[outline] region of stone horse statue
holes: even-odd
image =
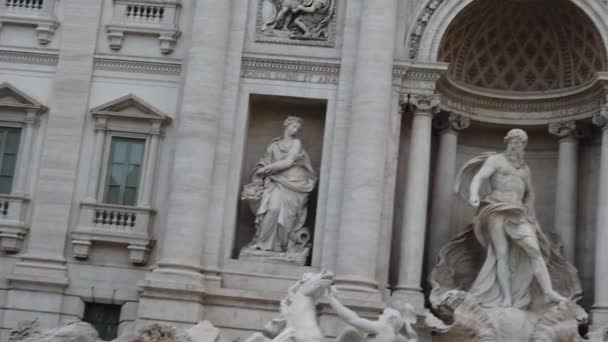
[[[328,271],[324,271],[319,273],[305,273],[298,282],[289,288],[287,297],[282,300],[280,304],[280,315],[266,324],[263,333],[256,333],[244,342],[325,342],[324,335],[318,325],[316,309],[317,300],[322,297],[333,282],[334,274]]]

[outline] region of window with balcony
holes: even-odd
[[[7,253],[18,253],[21,249],[22,243],[29,229],[26,225],[26,215],[30,199],[30,165],[35,148],[34,143],[39,127],[39,117],[47,110],[44,106],[28,95],[8,83],[2,83],[0,87],[0,249]]]
[[[78,225],[72,233],[73,255],[79,259],[88,259],[91,247],[96,241],[126,245],[129,252],[131,262],[135,264],[145,264],[152,246],[151,225],[155,211],[152,205],[153,188],[161,138],[164,127],[170,122],[170,118],[134,95],[129,95],[94,108],[91,112],[95,121],[94,148],[89,175],[86,198],[81,203]]]

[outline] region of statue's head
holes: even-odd
[[[285,119],[283,126],[284,124],[285,132],[290,136],[295,136],[299,134],[301,130],[303,120],[299,117],[295,116],[290,116]]]
[[[507,151],[522,153],[527,144],[528,140],[528,135],[524,130],[520,129],[511,129],[504,138],[504,142],[506,143],[507,147]]]
[[[405,323],[401,315],[397,310],[390,308],[385,308],[383,312],[379,318],[379,321],[383,322],[393,327],[394,331],[396,332],[400,331],[403,326]]]
[[[297,292],[304,295],[309,297],[318,298],[322,296],[325,292],[328,287],[333,284],[334,276],[333,272],[329,271],[323,271],[318,273],[307,273],[303,274],[301,278],[295,285],[290,288],[290,292],[295,293]]]

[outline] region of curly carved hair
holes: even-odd
[[[290,116],[286,118],[283,124],[284,127],[287,127],[294,123],[298,123],[298,124],[302,125],[303,120],[301,117],[295,116]]]
[[[520,129],[511,129],[504,138],[504,142],[507,143],[511,141],[513,139],[518,139],[523,141],[526,142],[528,141],[528,136],[526,132],[524,130]]]

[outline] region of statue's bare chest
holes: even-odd
[[[495,187],[502,188],[506,188],[503,190],[514,190],[523,191],[525,188],[527,173],[526,169],[524,167],[520,168],[516,168],[506,161],[499,164],[496,168],[496,170],[492,177],[492,182]]]

